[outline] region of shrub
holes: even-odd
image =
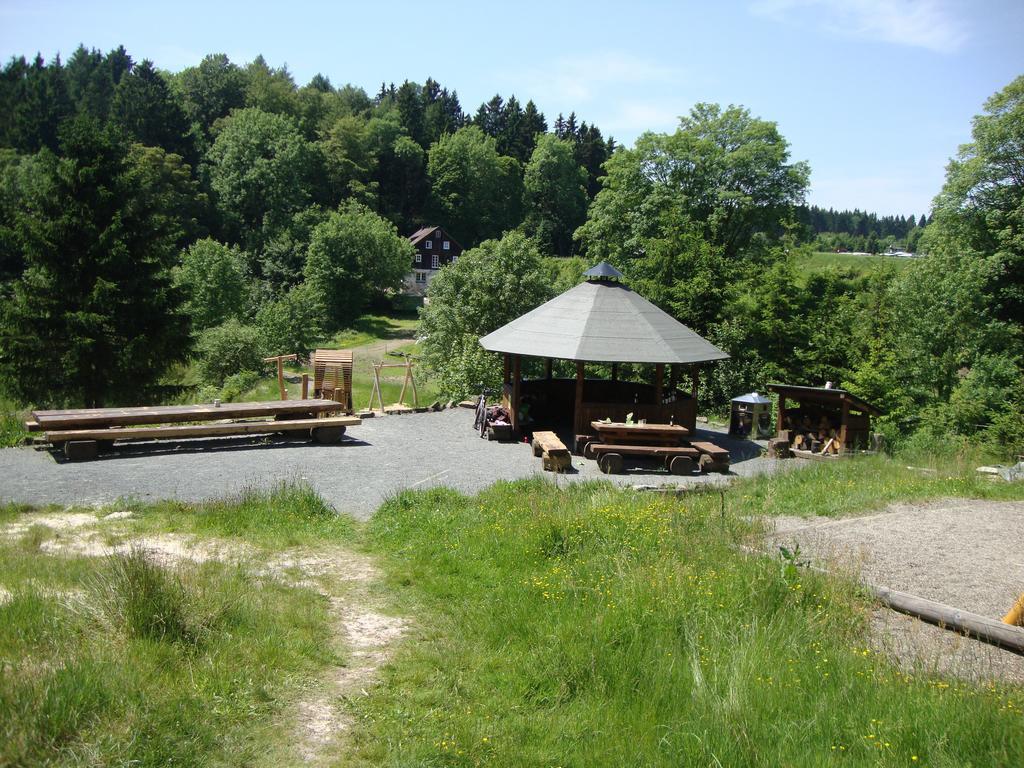
[[[263,306],[256,315],[255,323],[260,332],[264,350],[270,355],[297,353],[303,355],[314,348],[323,335],[324,306],[319,293],[307,284],[303,283],[291,289],[280,298]]]
[[[221,325],[210,329],[200,335],[196,348],[199,356],[198,365],[201,379],[206,383],[222,386],[226,378],[231,375],[244,372],[258,372],[262,366],[262,358],[265,357],[262,336],[256,327],[243,325],[234,318]]]
[[[123,632],[129,638],[176,641],[190,639],[186,618],[186,594],[179,581],[150,560],[142,550],[132,549],[127,554],[110,556],[107,569],[95,578],[92,586],[102,613],[113,628]]]

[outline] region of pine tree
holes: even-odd
[[[8,388],[26,401],[95,406],[133,401],[184,353],[188,340],[186,319],[178,313],[180,298],[171,285],[170,268],[176,258],[177,216],[164,208],[169,198],[162,189],[151,187],[130,163],[127,143],[114,131],[83,115],[66,122],[60,131],[60,157],[45,149],[36,157],[35,183],[26,189],[16,208],[13,227],[27,266],[22,280],[16,284],[14,296],[3,312],[0,372]]]

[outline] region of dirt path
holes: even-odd
[[[171,533],[133,536],[131,532],[132,514],[118,511],[104,516],[85,512],[28,513],[0,528],[0,539],[18,539],[35,530],[48,536],[39,545],[40,551],[53,555],[99,557],[141,549],[163,567],[173,567],[181,563],[214,560],[252,568],[257,576],[276,579],[295,587],[313,589],[327,601],[336,649],[345,663],[327,669],[295,704],[290,716],[295,732],[295,752],[304,765],[323,765],[337,755],[352,721],[345,702],[366,693],[396,642],[409,626],[405,619],[385,614],[379,587],[380,574],[370,557],[343,547],[293,548],[267,558],[265,554],[241,542]],[[0,584],[0,604],[10,596]]]
[[[828,569],[851,572],[863,581],[914,594],[999,620],[1007,612],[1024,589],[1024,502],[996,502],[961,499],[945,499],[928,502],[893,504],[881,513],[843,519],[780,517],[768,520],[770,545],[799,543],[802,556]],[[1005,678],[1024,681],[1024,661],[1021,657],[886,610],[874,613],[873,624],[876,645],[902,664],[929,671],[944,672],[970,678]]]

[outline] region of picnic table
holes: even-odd
[[[690,474],[696,469],[707,471],[714,469],[724,471],[728,470],[729,457],[728,452],[708,442],[691,442],[686,439],[690,436],[690,430],[683,426],[671,424],[641,423],[629,424],[618,422],[592,421],[591,427],[598,437],[584,444],[584,456],[598,461],[599,466],[605,474],[621,473],[623,465],[623,455],[642,456],[663,460],[666,468],[673,474],[680,475]]]
[[[30,432],[43,432],[44,440],[73,459],[95,458],[101,445],[112,445],[115,440],[151,439],[170,439],[296,432],[306,432],[315,442],[328,443],[340,441],[347,426],[359,425],[362,421],[356,417],[336,415],[345,410],[346,405],[332,400],[314,399],[308,400],[215,404],[50,410],[34,410],[25,425]]]

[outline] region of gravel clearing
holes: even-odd
[[[907,592],[1000,620],[1024,590],[1024,502],[998,502],[958,499],[945,499],[931,502],[894,504],[879,514],[839,519],[780,517],[767,521],[774,529],[770,539],[776,544],[800,543],[801,555],[832,571],[843,570],[857,575],[862,581]],[[1001,677],[1024,681],[1024,658],[886,610],[878,610],[873,617],[877,646],[904,664],[928,670],[944,671],[972,678]]]
[[[176,499],[194,501],[224,497],[252,487],[263,487],[287,480],[306,480],[333,508],[363,520],[369,518],[385,499],[402,489],[447,486],[471,495],[502,479],[509,480],[541,474],[558,483],[601,478],[623,485],[682,485],[729,482],[731,477],[756,474],[799,465],[802,461],[777,461],[761,457],[761,443],[731,440],[721,432],[698,429],[699,436],[729,449],[734,457],[731,475],[713,474],[682,479],[653,466],[626,463],[630,473],[616,476],[602,475],[595,462],[573,456],[573,472],[561,476],[543,472],[528,445],[484,441],[472,430],[473,411],[459,408],[437,412],[372,418],[349,430],[342,444],[326,446],[279,438],[229,438],[125,444],[93,461],[69,462],[47,449],[17,448],[0,450],[0,501],[37,505],[96,506],[127,497],[142,500]]]

